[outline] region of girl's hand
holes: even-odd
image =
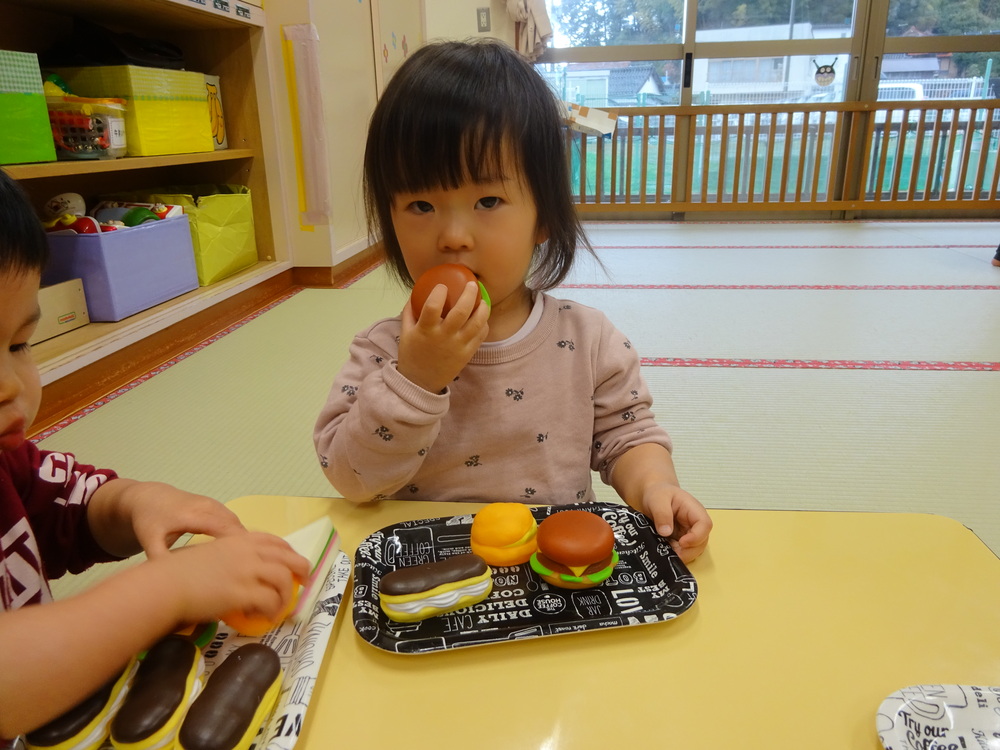
[[[489,307],[484,304],[475,305],[481,294],[476,283],[469,282],[458,301],[445,318],[441,315],[447,291],[443,285],[438,285],[427,298],[419,318],[415,319],[408,300],[402,312],[402,323],[397,368],[402,375],[415,384],[432,393],[441,393],[468,363],[488,334]]]
[[[671,546],[677,553],[683,562],[688,563],[697,558],[706,548],[713,523],[707,511],[702,504],[689,493],[675,485],[667,483],[656,483],[645,487],[642,497],[640,510],[652,520],[657,533],[668,538]]]

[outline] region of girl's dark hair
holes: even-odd
[[[48,258],[48,245],[42,226],[22,188],[2,170],[0,170],[0,274],[20,274],[33,271],[42,272]]]
[[[413,284],[392,225],[391,208],[395,194],[438,188],[455,189],[468,180],[476,182],[503,178],[503,166],[510,162],[526,183],[536,205],[539,227],[549,237],[536,251],[528,281],[533,290],[548,290],[558,285],[570,271],[578,244],[593,252],[572,202],[562,123],[563,117],[555,95],[535,69],[508,45],[495,41],[431,43],[415,51],[394,74],[375,109],[369,127],[364,163],[364,197],[370,235],[381,236],[390,269],[407,287]]]

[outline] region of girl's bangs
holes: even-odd
[[[504,121],[484,117],[471,126],[455,117],[442,118],[440,114],[429,115],[427,124],[411,121],[410,126],[400,130],[384,150],[385,162],[382,167],[392,172],[393,193],[412,192],[436,188],[455,189],[467,182],[480,183],[495,181],[511,177],[508,173],[510,166],[517,163],[518,154]]]

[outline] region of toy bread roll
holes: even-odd
[[[439,562],[396,569],[381,578],[379,597],[381,607],[389,619],[399,622],[413,622],[467,607],[486,599],[492,590],[492,571],[481,557],[472,553],[447,558]]]
[[[273,649],[258,643],[250,643],[242,646],[231,653],[226,659],[209,677],[205,689],[190,708],[178,735],[179,750],[246,750],[254,739],[260,726],[272,710],[280,690],[282,674],[279,658]]]
[[[483,558],[486,563],[492,566],[510,566],[523,564],[528,561],[537,548],[537,524],[529,508],[521,503],[509,502],[496,502],[485,506],[475,515],[471,529],[470,545],[473,552]]]
[[[133,659],[118,676],[108,682],[75,707],[43,726],[27,734],[25,738],[28,750],[97,750],[108,737],[110,721],[124,699],[137,670],[137,662]]]
[[[171,745],[182,720],[190,705],[201,689],[200,677],[205,668],[201,652],[193,642],[181,636],[171,635],[156,643],[140,662],[138,673],[126,698],[111,724],[111,741],[116,750],[150,750]]]

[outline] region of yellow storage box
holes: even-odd
[[[110,97],[124,99],[127,105],[125,116],[127,151],[128,156],[143,156],[214,151],[204,73],[122,65],[61,69],[57,71],[76,95],[87,97]]]

